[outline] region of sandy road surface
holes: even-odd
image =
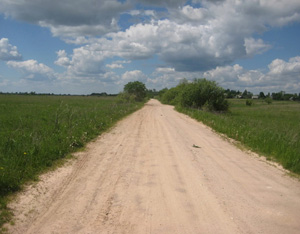
[[[103,135],[88,146],[86,151],[78,154],[77,159],[68,165],[42,177],[41,182],[28,188],[18,199],[17,203],[12,205],[16,210],[16,225],[9,230],[14,233],[160,233],[268,233],[300,233],[300,183],[286,175],[280,170],[255,157],[241,151],[214,133],[203,125],[175,111],[169,106],[165,106],[152,99],[144,108],[120,122],[110,132]]]

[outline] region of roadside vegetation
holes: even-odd
[[[168,90],[163,90],[160,101],[165,104],[169,104],[179,106],[185,108],[189,108],[205,110],[214,111],[227,111],[229,106],[228,102],[225,98],[224,92],[223,88],[219,87],[214,81],[209,81],[205,79],[196,79],[190,83],[186,80],[181,81],[177,86]]]
[[[227,136],[240,142],[254,151],[258,153],[266,156],[268,160],[272,160],[278,162],[285,168],[295,173],[300,174],[300,127],[299,123],[300,117],[300,104],[296,102],[285,101],[275,102],[271,105],[265,102],[257,100],[252,101],[251,107],[246,105],[245,104],[245,100],[230,100],[230,112],[223,114],[218,114],[210,112],[184,108],[177,106],[176,109],[180,112],[185,113],[211,127],[215,130]]]
[[[0,226],[9,219],[9,212],[7,209],[7,196],[19,190],[25,182],[37,179],[39,174],[53,165],[56,161],[81,148],[89,141],[97,136],[101,133],[109,128],[120,119],[142,107],[145,102],[137,102],[134,100],[131,102],[120,102],[118,97],[80,96],[70,96],[20,95],[0,95],[0,205]]]

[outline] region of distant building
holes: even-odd
[[[252,99],[258,99],[260,97],[258,95],[254,95],[253,94]]]

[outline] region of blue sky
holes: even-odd
[[[190,80],[203,77],[215,81],[223,87],[242,91],[246,89],[254,93],[286,91],[292,93],[300,93],[300,0],[294,0],[168,0],[164,1],[156,0],[63,0],[1,0],[0,5],[0,92],[23,92],[89,94],[95,92],[119,93],[127,82],[138,80],[145,83],[148,88],[159,90],[166,87],[174,87],[183,77]]]

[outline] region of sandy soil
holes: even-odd
[[[144,108],[121,121],[109,132],[101,136],[94,142],[89,144],[86,151],[77,154],[76,159],[55,171],[43,175],[40,182],[28,187],[11,206],[15,211],[16,217],[15,225],[8,230],[13,233],[165,233],[223,233],[290,233],[300,233],[300,182],[286,175],[284,171],[266,163],[262,159],[241,151],[229,142],[214,133],[207,127],[173,110],[171,106],[163,105],[152,99]]]

